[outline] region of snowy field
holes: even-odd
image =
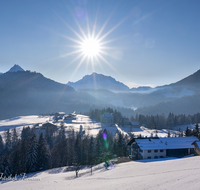
[[[31,190],[35,189],[48,190],[60,190],[64,189],[77,190],[92,190],[96,189],[101,190],[105,189],[106,190],[132,190],[130,189],[139,190],[200,190],[200,182],[199,178],[200,174],[200,157],[196,156],[197,157],[191,157],[179,159],[168,159],[145,161],[144,159],[142,162],[138,161],[133,161],[126,163],[119,164],[114,166],[114,168],[105,169],[102,164],[96,166],[92,176],[90,173],[90,169],[84,169],[79,172],[79,177],[75,179],[75,171],[66,172],[65,167],[48,170],[41,172],[29,174],[26,174],[24,180],[18,177],[16,181],[4,181],[0,182],[1,190]]]
[[[94,120],[92,120],[87,116],[78,114],[75,119],[71,120],[60,120],[56,123],[53,119],[53,116],[39,116],[35,115],[27,116],[21,116],[5,120],[0,120],[0,136],[1,134],[3,138],[4,136],[4,131],[16,127],[18,134],[20,134],[23,127],[27,127],[28,126],[33,127],[34,125],[39,123],[41,125],[47,122],[53,123],[59,127],[62,121],[64,121],[64,123],[66,134],[69,130],[73,129],[76,131],[84,130],[86,134],[90,134],[91,135],[96,136],[98,132],[102,129],[102,130],[106,129],[114,134],[115,134],[117,130],[119,130],[123,133],[126,134],[131,131],[136,136],[140,135],[149,137],[153,134],[154,137],[156,134],[156,130],[149,129],[142,126],[137,128],[131,127],[127,125],[127,126],[122,127],[117,125],[103,124]],[[168,131],[170,131],[170,134],[174,137],[180,127],[182,129],[180,130],[185,130],[187,126],[191,127],[189,128],[194,128],[194,125],[184,125],[185,126],[178,126],[173,129],[175,130],[162,129],[164,130],[157,130],[157,135],[160,137],[167,137]]]

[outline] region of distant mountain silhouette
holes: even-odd
[[[16,64],[7,72],[12,72],[25,71],[25,70],[20,67],[20,66]]]
[[[148,86],[141,86],[136,88],[132,88],[129,90],[134,91],[147,91],[153,89],[152,87]]]
[[[98,106],[100,107],[105,105],[104,103],[96,99],[90,95],[84,92],[77,92],[71,87],[67,85],[56,82],[50,79],[45,78],[42,74],[34,72],[26,71],[19,71],[17,72],[7,72],[1,75],[0,76],[0,119],[10,118],[21,115],[40,114],[45,114],[59,111],[70,112],[76,111],[78,112],[87,111],[91,108]]]
[[[11,71],[0,75],[0,119],[9,118],[22,115],[39,114],[48,114],[59,111],[63,111],[67,113],[75,111],[77,112],[86,112],[92,108],[112,107],[122,111],[125,116],[129,116],[136,113],[141,114],[168,114],[169,112],[173,112],[177,114],[193,114],[200,110],[200,70],[189,76],[175,83],[154,88],[148,87],[141,87],[133,89],[129,89],[127,86],[111,77],[95,73],[85,76],[80,80],[74,83],[62,84],[46,78],[40,73],[25,71],[19,66],[16,65],[8,71]],[[130,109],[134,109],[137,108],[135,112]]]
[[[77,90],[84,89],[106,89],[112,91],[128,91],[129,89],[129,87],[109,76],[107,76],[93,72],[91,75],[87,75],[85,76],[80,80],[76,82],[68,82],[67,84]]]
[[[189,85],[193,86],[200,85],[200,70],[198,70],[198,71],[191,75],[190,75],[187,77],[177,82],[170,85],[171,86],[179,86],[177,85],[182,86],[191,86]]]

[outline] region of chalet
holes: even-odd
[[[57,116],[63,117],[65,114],[65,112],[57,112],[56,114],[55,112],[55,117],[59,117]]]
[[[114,116],[109,113],[105,112],[107,113],[104,113],[101,117],[101,123],[114,123]]]
[[[47,122],[48,123],[44,123],[41,128],[41,129],[45,129],[48,128],[48,130],[53,130],[53,131],[57,130],[57,126],[51,123]]]
[[[130,145],[130,157],[133,159],[155,159],[167,157],[181,157],[195,153],[194,152],[194,146],[191,144],[195,141],[199,140],[195,137],[183,137],[165,138],[153,137],[151,138],[133,138],[128,144],[129,147]]]
[[[122,126],[126,125],[130,125],[131,123],[129,119],[124,117],[124,119],[123,117],[120,121],[120,123]]]
[[[139,122],[130,122],[131,126],[135,127],[136,128],[140,127],[139,126]]]
[[[73,114],[66,115],[64,116],[64,120],[75,120],[76,119],[76,115],[72,113]]]
[[[55,113],[55,118],[54,119],[58,121],[59,120],[61,119],[62,120],[65,114],[65,112],[59,112]]]

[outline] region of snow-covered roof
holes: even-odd
[[[65,112],[58,112],[55,114],[60,115],[65,115]]]
[[[112,116],[111,114],[107,112],[105,113],[100,117],[110,118],[113,118],[113,114]]]
[[[140,148],[140,149],[145,150],[165,149],[176,149],[189,148],[193,148],[195,147],[191,144],[195,141],[199,141],[198,140],[196,137],[173,137],[175,138],[170,137],[172,138],[167,138],[149,139],[150,138],[144,139],[135,139],[136,142]]]

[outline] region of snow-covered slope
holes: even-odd
[[[8,72],[15,72],[20,71],[24,71],[24,69],[22,69],[19,65],[15,64]]]
[[[128,91],[129,89],[129,87],[109,76],[101,75],[103,74],[98,74],[94,72],[90,75],[87,75],[85,76],[80,80],[76,82],[68,82],[67,84],[72,87],[76,89],[76,90],[83,89],[107,89],[113,91]]]
[[[146,161],[148,160],[138,161],[133,161],[126,163],[119,164],[107,170],[103,167],[103,164],[96,166],[92,176],[90,173],[90,169],[84,169],[79,172],[79,177],[75,179],[75,171],[66,172],[65,167],[61,168],[57,168],[41,172],[29,174],[25,175],[24,181],[22,177],[18,177],[16,181],[0,181],[1,190],[30,190],[34,189],[49,190],[55,190],[57,189],[62,190],[66,189],[75,190],[103,190],[101,189],[110,190],[136,190],[195,190],[199,190],[200,182],[199,178],[200,174],[200,160],[198,156],[193,157],[178,159],[165,159]]]
[[[112,125],[108,124],[104,124],[90,119],[88,116],[77,114],[75,119],[71,120],[60,120],[56,123],[52,116],[39,116],[35,115],[25,116],[21,116],[10,119],[4,120],[0,120],[0,136],[1,134],[3,138],[4,136],[4,131],[8,129],[12,129],[16,127],[18,133],[20,134],[23,127],[28,127],[26,126],[33,127],[35,123],[36,124],[41,124],[41,125],[47,122],[53,123],[53,124],[58,126],[59,127],[61,122],[64,121],[64,125],[66,133],[67,134],[72,128],[76,131],[84,130],[86,134],[93,135],[94,137],[98,134],[99,130],[103,130],[105,129],[115,134],[117,130],[121,131],[125,135],[131,132],[136,136],[140,135],[150,137],[151,135],[155,136],[157,132],[157,136],[162,137],[167,137],[169,131],[172,136],[175,136],[175,134],[178,134],[179,126],[174,130],[170,130],[166,129],[159,130],[149,129],[142,126],[137,128],[127,125],[123,127],[119,126],[115,124]],[[185,130],[186,126],[184,129]]]

